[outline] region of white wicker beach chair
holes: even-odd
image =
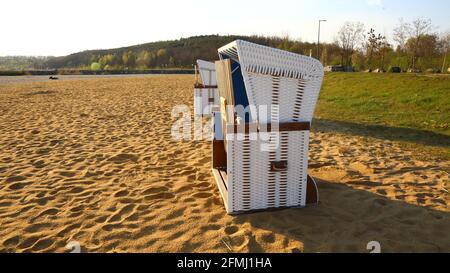
[[[198,82],[196,77],[196,82],[194,88],[194,114],[199,117],[210,117],[215,109],[217,109],[219,104],[218,97],[217,85],[215,67],[214,63],[201,60],[197,60],[197,65],[201,79],[201,83]]]
[[[215,114],[215,137],[213,143],[213,172],[223,198],[228,213],[235,214],[261,210],[289,207],[304,207],[318,202],[318,192],[315,182],[307,173],[308,164],[309,132],[310,126],[323,79],[323,67],[320,62],[312,58],[239,40],[219,49],[219,56],[222,61],[216,62],[218,87],[223,109],[238,102],[245,102],[256,107],[250,107],[249,117],[234,115],[219,113]],[[259,115],[257,109],[261,106],[275,106],[268,117]],[[268,143],[260,138],[264,134],[280,141]],[[274,119],[279,120],[279,124],[270,123]],[[237,130],[242,125],[245,131]],[[223,72],[225,67],[229,72]],[[261,149],[266,144],[266,149]]]

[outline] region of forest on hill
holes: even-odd
[[[263,45],[289,50],[297,53],[309,55],[310,49],[316,48],[313,43],[297,42],[285,37],[241,36],[235,35],[225,36],[213,35],[184,38],[177,40],[155,42],[121,48],[105,50],[93,50],[81,52],[62,57],[57,57],[49,59],[47,63],[48,67],[57,69],[66,68],[91,69],[92,64],[98,64],[98,68],[105,70],[140,69],[188,68],[192,69],[197,59],[210,60],[217,60],[218,56],[217,49],[235,40],[240,39]]]
[[[11,69],[19,70],[34,69],[116,70],[134,70],[183,68],[192,69],[196,59],[217,60],[217,49],[235,40],[240,39],[317,58],[325,65],[341,65],[353,68],[358,71],[372,69],[388,70],[392,66],[400,67],[405,71],[409,69],[424,71],[428,69],[447,71],[450,61],[450,33],[434,33],[431,20],[419,18],[410,22],[400,21],[393,31],[393,37],[389,38],[382,35],[372,28],[368,29],[365,25],[359,22],[348,22],[344,23],[337,34],[333,43],[324,43],[320,45],[318,55],[317,44],[292,39],[288,37],[243,36],[231,35],[227,36],[213,35],[197,36],[175,40],[154,42],[120,48],[101,50],[90,50],[59,57],[0,57],[0,70]]]
[[[48,67],[47,61],[53,57],[41,56],[0,56],[0,71],[15,70],[24,70],[43,69],[47,69]]]

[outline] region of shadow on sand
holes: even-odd
[[[301,250],[296,248],[290,249],[287,240],[302,241],[305,252],[359,252],[368,253],[367,244],[372,241],[378,241],[381,245],[381,252],[450,252],[450,237],[447,233],[450,228],[450,218],[448,212],[436,210],[419,205],[426,200],[418,198],[418,206],[401,201],[397,201],[363,190],[352,189],[349,185],[332,183],[317,178],[321,199],[320,204],[316,207],[301,209],[290,209],[236,216],[234,220],[237,224],[249,223],[255,228],[267,230],[268,235],[257,238],[253,235],[248,237],[250,252],[264,252],[265,244],[282,243],[286,246],[286,250],[296,252]],[[288,238],[281,242],[277,241],[276,234],[280,234]]]
[[[423,130],[376,125],[368,125],[346,122],[321,119],[314,119],[313,124],[313,130],[316,131],[329,133],[332,132],[336,132],[362,136],[369,137],[373,137],[385,140],[396,141],[406,141],[430,146],[441,147],[450,147],[450,136]]]

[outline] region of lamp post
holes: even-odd
[[[318,35],[317,50],[317,58],[320,62],[320,40],[321,24],[323,22],[327,22],[327,20],[319,20]]]

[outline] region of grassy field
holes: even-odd
[[[318,130],[341,131],[347,133],[357,134],[402,142],[406,145],[424,149],[423,151],[449,159],[450,159],[450,76],[446,75],[383,74],[355,73],[331,73],[326,75],[317,110],[315,125]]]

